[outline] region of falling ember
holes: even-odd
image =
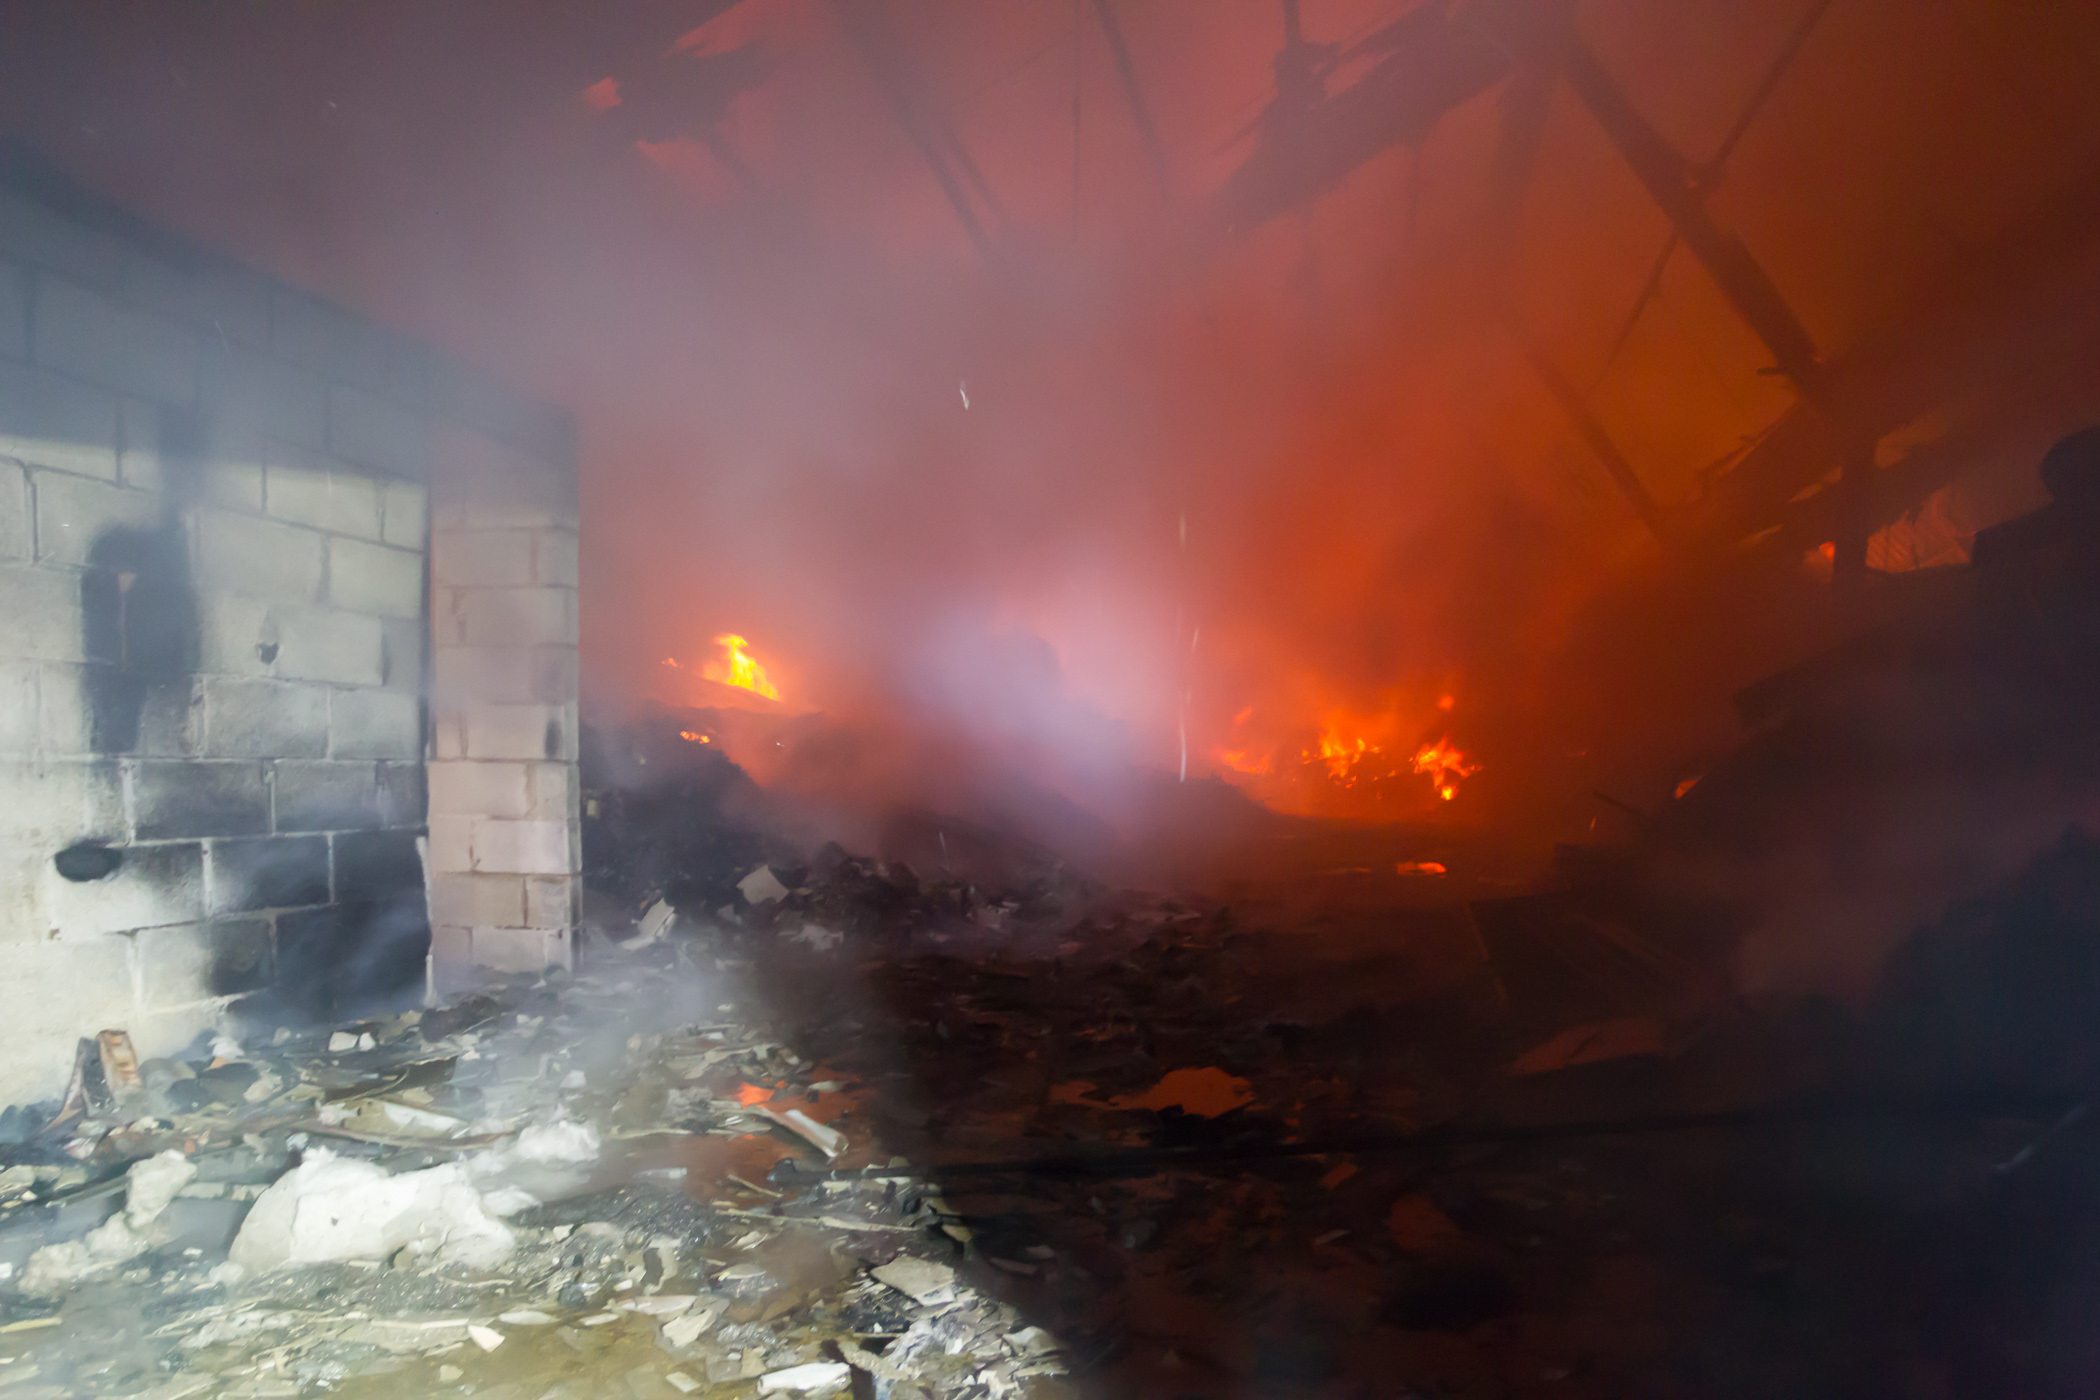
[[[749,645],[744,637],[734,634],[724,634],[713,639],[725,650],[722,662],[709,662],[703,669],[703,675],[708,680],[748,690],[772,700],[780,700],[780,693],[767,676],[765,668],[744,649]]]
[[[1413,760],[1413,772],[1430,775],[1442,800],[1449,801],[1455,798],[1459,782],[1479,771],[1479,765],[1468,763],[1463,753],[1450,745],[1450,737],[1446,736],[1418,750]]]
[[[1440,877],[1447,874],[1447,868],[1443,863],[1434,861],[1403,861],[1396,864],[1397,873],[1404,875],[1422,875],[1434,877]]]
[[[1681,780],[1674,788],[1674,798],[1682,798],[1697,785],[1700,780],[1700,775]]]
[[[667,657],[663,661],[663,665],[673,668],[678,668],[679,664],[675,658]]]
[[[1440,696],[1436,708],[1447,713],[1455,709],[1455,696],[1448,694]]]
[[[712,743],[711,736],[693,731],[680,731],[679,737],[688,742],[703,744]]]

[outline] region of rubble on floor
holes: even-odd
[[[16,1398],[460,1394],[516,1400],[709,1394],[997,1400],[1051,1396],[1845,1394],[1849,1346],[1953,1358],[2025,1340],[2005,1308],[1980,1298],[1965,1319],[1921,1318],[1928,1280],[1973,1266],[1977,1247],[1926,1247],[1918,1231],[2033,1230],[2003,1183],[2049,1195],[2095,1156],[2078,1125],[2028,1113],[1863,1131],[1841,1122],[1773,1133],[1550,1132],[1554,1123],[1753,1104],[1799,1082],[1800,1026],[1738,1009],[1689,1025],[1667,1014],[1555,1026],[1513,1017],[1464,911],[1387,927],[1361,944],[1298,941],[1244,908],[1099,889],[1050,868],[1002,891],[831,850],[753,863],[747,893],[689,913],[656,889],[601,920],[576,974],[519,977],[443,1005],[330,1026],[250,1030],[140,1065],[120,1096],[125,1043],[88,1041],[66,1102],[9,1109],[0,1196],[0,1393]]]

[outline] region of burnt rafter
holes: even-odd
[[[1450,111],[1493,86],[1511,71],[1505,48],[1478,28],[1446,16],[1442,7],[1426,5],[1414,9],[1358,47],[1365,52],[1382,50],[1387,54],[1351,85],[1330,95],[1296,89],[1279,92],[1279,103],[1258,127],[1253,151],[1213,199],[1207,223],[1218,236],[1247,232],[1334,188],[1350,173],[1390,147],[1419,141]],[[1297,70],[1285,65],[1278,76],[1287,86]]]
[[[831,9],[889,105],[893,118],[912,142],[967,233],[982,252],[991,250],[991,238],[971,192],[994,221],[1003,216],[985,177],[887,21],[880,0],[831,0]]]
[[[2040,384],[2060,384],[2062,395],[2100,404],[2100,376],[2084,368],[2100,361],[2100,168],[2095,168],[1989,243],[1951,259],[1919,280],[1917,294],[1826,366],[1826,377],[1865,430],[1878,438],[1957,396],[2020,399]],[[1714,486],[1690,542],[1723,549],[1785,520],[1796,534],[1811,520],[1828,540],[1835,521],[1825,500],[1806,512],[1789,504],[1836,465],[1843,445],[1818,413],[1797,405]],[[1878,474],[1874,520],[1891,519],[1948,479],[1937,470]]]
[[[1164,200],[1171,200],[1170,172],[1163,144],[1132,55],[1114,9],[1113,0],[1092,0],[1094,11],[1109,48],[1118,79]]]

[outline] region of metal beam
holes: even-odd
[[[1093,0],[1093,8],[1110,49],[1114,66],[1135,125],[1155,174],[1163,202],[1171,203],[1171,182],[1164,148],[1132,56],[1111,0]]]

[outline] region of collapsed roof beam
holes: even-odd
[[[1164,148],[1133,59],[1111,0],[1093,0],[1093,6],[1100,26],[1108,44],[1119,81],[1149,161],[1154,171],[1162,201],[1171,203],[1171,182]]]
[[[922,111],[921,103],[927,100],[925,83],[918,81],[906,56],[879,14],[880,0],[831,0],[834,13],[889,105],[894,119],[916,147],[958,219],[981,253],[990,254],[991,240],[950,160],[959,162],[969,180],[996,216],[998,210],[987,183],[948,120],[938,110]]]

